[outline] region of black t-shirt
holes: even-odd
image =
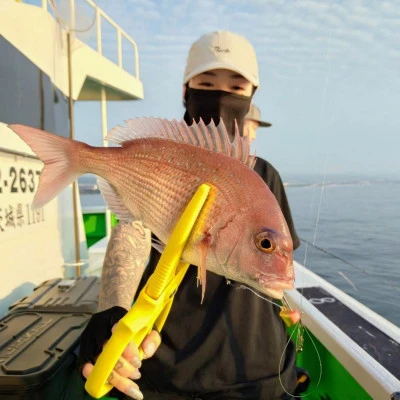
[[[294,227],[294,225],[286,194],[284,188],[281,178],[278,172],[270,163],[265,160],[261,158],[257,158],[257,160],[254,169],[263,179],[270,189],[275,196],[281,208],[283,215],[284,215],[291,234],[293,242],[293,249],[299,248],[300,241]]]
[[[296,384],[294,344],[289,339],[285,325],[279,315],[279,307],[259,298],[247,290],[239,289],[227,284],[225,278],[207,271],[207,285],[204,301],[201,305],[201,288],[197,286],[197,267],[190,266],[177,292],[169,315],[162,332],[162,344],[152,358],[144,361],[141,368],[142,382],[157,392],[166,393],[177,393],[206,400],[238,399],[261,400],[288,398],[281,386],[280,380],[287,392],[293,393]],[[294,239],[298,241],[293,225],[282,182],[276,170],[264,160],[258,159],[255,169],[264,179],[280,203]],[[155,268],[159,259],[159,253],[153,248],[149,264],[142,279],[141,288]],[[279,365],[281,371],[279,379]]]

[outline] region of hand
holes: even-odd
[[[131,381],[141,377],[139,370],[141,363],[137,346],[132,341],[125,349],[121,357],[108,378],[108,382],[120,391],[137,400],[143,399],[143,395],[140,390],[137,384]],[[143,341],[141,347],[144,354],[144,358],[149,358],[155,353],[161,342],[161,337],[157,331],[153,330]],[[86,363],[83,367],[82,372],[83,376],[87,379],[92,371],[93,367],[92,363]],[[116,325],[112,328],[114,329]]]
[[[81,336],[80,352],[78,361],[79,369],[83,376],[87,379],[91,372],[96,359],[106,342],[111,336],[112,330],[116,324],[127,312],[123,307],[112,307],[110,309],[94,314],[88,325]],[[140,373],[138,369],[141,365],[138,349],[134,343],[130,343],[125,350],[109,378],[109,383],[122,392],[135,399],[142,399],[143,396],[138,387],[131,379],[136,379],[140,378]],[[155,353],[161,342],[161,337],[157,331],[152,331],[143,341],[141,347],[144,354],[144,358],[149,358]]]

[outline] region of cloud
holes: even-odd
[[[330,26],[335,28],[339,28],[344,25],[344,19],[334,13],[327,13],[322,16],[321,15],[321,20],[322,20],[324,24],[328,24]]]
[[[359,41],[369,44],[367,43],[371,43],[374,41],[374,37],[373,33],[355,28],[345,28],[336,33],[341,40],[355,41]]]
[[[350,24],[355,26],[361,29],[368,29],[375,28],[379,23],[379,19],[377,19],[375,15],[370,14],[366,15],[354,14],[349,16],[347,20]]]
[[[390,66],[390,60],[397,61],[400,33],[400,23],[391,17],[400,11],[400,5],[395,5],[391,2],[372,0],[348,0],[341,2],[333,2],[326,0],[299,0],[290,4],[286,1],[258,0],[207,0],[200,1],[189,0],[178,2],[170,0],[122,0],[111,3],[106,0],[98,0],[100,6],[128,32],[138,44],[141,67],[141,71],[153,70],[153,64],[159,68],[157,79],[168,79],[183,70],[187,54],[191,44],[205,32],[220,29],[228,29],[244,35],[254,44],[261,68],[282,79],[308,79],[308,75],[326,74],[327,63],[332,67],[333,75],[342,76],[359,68],[379,74],[383,64],[394,70],[395,66]],[[105,40],[113,40],[112,35],[105,35]]]
[[[311,13],[325,13],[330,11],[332,6],[328,2],[324,2],[316,0],[301,0],[293,3],[294,7],[298,9],[298,10],[305,11]]]

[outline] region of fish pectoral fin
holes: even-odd
[[[121,220],[130,221],[134,219],[131,213],[122,202],[120,198],[113,188],[104,178],[98,177],[97,179],[97,183],[107,205],[111,212],[115,214],[117,218]]]
[[[166,247],[164,243],[162,243],[159,239],[153,238],[151,244],[153,248],[157,250],[161,255]]]
[[[198,273],[197,277],[198,281],[202,287],[201,305],[203,303],[206,287],[206,262],[208,250],[212,242],[212,238],[211,236],[207,234],[202,238],[198,244],[198,247],[200,255],[200,261],[198,267]]]

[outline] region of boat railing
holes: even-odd
[[[81,0],[92,8],[95,13],[95,19],[94,23],[96,28],[96,50],[100,55],[104,56],[103,48],[102,27],[102,23],[105,19],[116,31],[117,49],[117,60],[116,64],[123,69],[124,67],[124,61],[123,48],[122,44],[124,39],[132,46],[133,50],[134,60],[133,64],[134,70],[133,74],[136,79],[140,80],[139,71],[139,61],[138,48],[136,42],[111,18],[92,0]],[[76,6],[76,0],[68,0],[69,4],[69,21],[68,28],[73,33],[76,29],[76,21],[77,17]],[[49,7],[56,13],[53,0],[41,0],[41,6],[45,11],[50,13]],[[16,0],[19,2],[25,2],[22,0]]]

